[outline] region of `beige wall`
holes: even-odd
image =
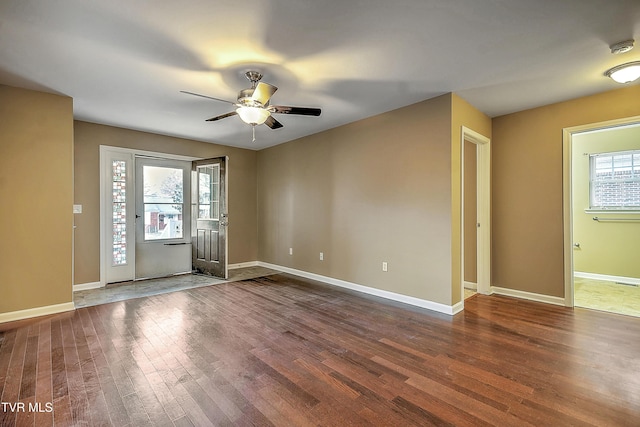
[[[562,161],[562,128],[640,115],[640,85],[635,85],[616,90],[499,117],[493,119],[492,166],[492,285],[529,292],[560,297],[564,297]]]
[[[640,224],[629,222],[598,222],[592,220],[595,215],[604,218],[635,218],[640,220],[640,214],[626,214],[618,212],[584,212],[589,208],[590,178],[589,166],[590,157],[584,153],[592,154],[615,151],[640,150],[640,126],[633,127],[619,127],[602,131],[577,134],[572,137],[573,231],[574,242],[580,243],[580,248],[574,248],[574,270],[580,272],[636,278],[640,278]]]
[[[451,301],[451,211],[451,145],[450,122],[451,97],[447,95],[258,152],[258,184],[259,260],[448,305]],[[388,262],[388,272],[382,273],[382,261]],[[324,261],[318,260],[321,250],[324,254]],[[291,246],[294,255],[287,255]]]
[[[76,230],[75,237],[75,283],[80,284],[100,281],[100,270],[99,223],[100,219],[99,182],[99,146],[102,145],[204,158],[228,156],[229,216],[228,240],[229,250],[229,264],[253,261],[257,260],[256,177],[256,167],[257,153],[253,151],[172,137],[77,121],[74,125],[75,135],[75,204],[83,204],[83,213],[75,215]]]
[[[2,219],[3,229],[0,247],[0,313],[5,313],[72,302],[72,298],[73,154],[73,107],[71,98],[0,85],[0,197],[2,201]]]
[[[477,116],[472,107],[455,95],[449,94],[262,151],[258,155],[258,184],[259,260],[443,304],[450,305],[460,301],[460,259],[452,261],[452,249],[454,245],[460,257],[460,243],[451,241],[453,230],[460,238],[460,179],[452,176],[452,167],[460,174],[460,124],[464,124],[490,134],[490,119]],[[452,109],[456,104],[460,110],[456,118],[458,128],[452,131]],[[452,219],[452,206],[457,206],[458,218]],[[388,262],[388,272],[382,272],[381,263]],[[324,261],[319,260],[319,252],[324,252]],[[457,200],[451,200],[454,187]],[[287,253],[291,246],[293,255]]]

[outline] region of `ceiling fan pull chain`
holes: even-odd
[[[255,142],[255,124],[252,124],[252,142]]]

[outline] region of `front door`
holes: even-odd
[[[192,171],[192,225],[191,229],[192,257],[192,269],[197,272],[227,279],[227,265],[226,256],[227,252],[226,233],[228,219],[226,197],[226,157],[202,160],[193,162]]]
[[[136,211],[135,218],[136,230],[135,275],[136,279],[152,278],[191,272],[190,228],[191,220],[188,197],[190,193],[190,180],[191,162],[186,161],[146,158],[136,158]]]

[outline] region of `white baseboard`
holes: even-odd
[[[495,294],[519,298],[533,301],[551,304],[556,305],[565,306],[565,299],[561,297],[550,296],[541,294],[532,293],[524,291],[517,290],[492,286],[490,290],[490,294]]]
[[[73,285],[73,292],[84,290],[94,289],[102,287],[101,283],[99,282],[91,282],[89,283],[79,284]]]
[[[466,289],[470,289],[476,291],[477,291],[477,283],[464,281],[464,288]]]
[[[227,269],[229,270],[243,268],[251,267],[255,267],[259,265],[259,261],[250,261],[252,262],[247,262],[231,264],[228,264]]]
[[[640,278],[635,278],[629,277],[608,275],[592,273],[581,272],[575,271],[574,274],[575,277],[589,279],[607,281],[621,283],[636,285],[640,285]]]
[[[273,269],[314,280],[328,284],[387,299],[423,308],[450,315],[454,315],[462,311],[464,306],[462,301],[452,306],[421,299],[379,289],[361,285],[346,281],[286,267],[267,263],[259,261],[258,265],[264,267]]]
[[[463,311],[464,309],[464,298],[463,300],[451,306],[451,313],[445,313],[448,314],[454,315]]]
[[[65,303],[47,306],[28,309],[4,313],[0,313],[0,323],[10,322],[30,318],[37,317],[75,310],[75,306],[73,302]]]

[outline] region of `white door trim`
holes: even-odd
[[[573,240],[573,209],[572,204],[573,200],[572,189],[572,138],[574,134],[590,131],[632,124],[640,122],[640,115],[631,117],[600,122],[571,127],[563,128],[563,211],[564,243],[564,305],[568,307],[574,307],[574,281]]]
[[[464,145],[466,140],[476,144],[477,150],[477,218],[480,225],[477,236],[477,293],[488,295],[491,291],[491,250],[490,185],[490,139],[462,125],[461,132],[461,185],[462,189],[461,229],[461,294],[464,301]]]
[[[109,219],[111,214],[111,167],[106,163],[113,158],[122,158],[131,162],[131,170],[128,174],[127,188],[132,189],[127,195],[127,207],[132,206],[127,211],[127,228],[133,232],[128,234],[132,240],[127,242],[129,248],[128,255],[132,265],[132,269],[129,275],[132,281],[135,277],[135,234],[134,229],[135,201],[135,178],[134,163],[136,157],[159,158],[159,159],[193,161],[200,158],[188,156],[109,146],[99,145],[100,181],[100,286],[104,287],[107,282],[107,267],[111,261],[111,227],[111,223]]]

